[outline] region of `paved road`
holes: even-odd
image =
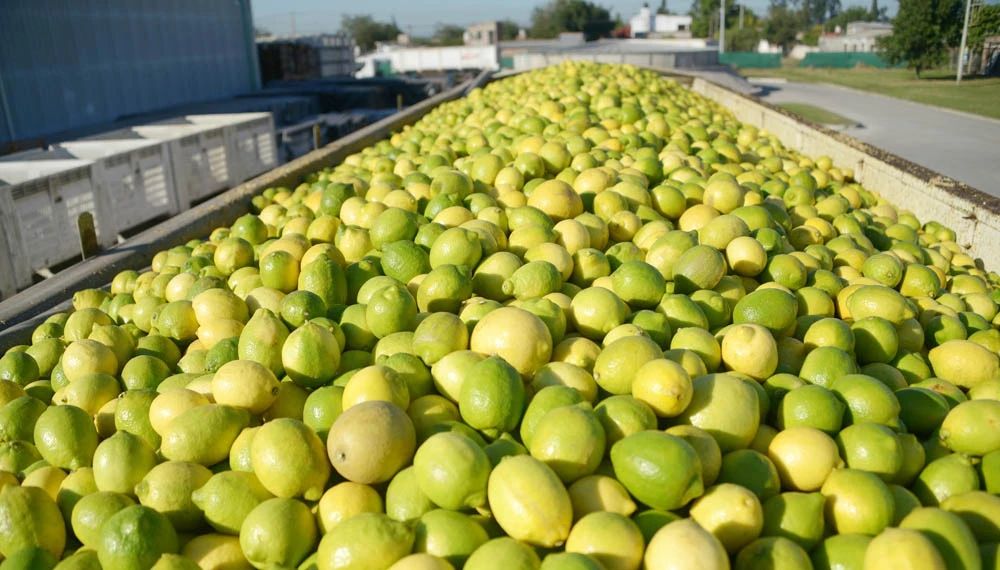
[[[843,129],[844,133],[879,147],[993,195],[1000,196],[1000,121],[976,118],[972,116],[887,97],[824,84],[770,83],[763,85],[762,99],[770,103],[808,103],[831,111],[858,122],[862,126]]]

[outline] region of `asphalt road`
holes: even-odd
[[[782,83],[768,83],[757,85],[763,88],[762,99],[770,103],[806,103],[823,108],[858,122],[861,126],[842,128],[842,132],[893,153],[995,196],[1000,196],[1000,121],[970,115],[826,84]]]

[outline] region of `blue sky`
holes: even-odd
[[[546,0],[373,0],[366,2],[351,2],[341,0],[251,0],[256,25],[275,33],[286,34],[291,31],[292,19],[290,13],[294,12],[295,27],[298,33],[332,32],[338,30],[342,14],[369,14],[379,20],[388,20],[393,17],[404,32],[411,28],[413,35],[430,36],[439,22],[463,25],[494,19],[511,19],[525,25],[529,23],[533,7],[546,4]],[[642,6],[642,0],[591,0],[610,9],[613,14],[617,12],[626,20]],[[691,0],[668,0],[668,6],[673,12],[686,13],[691,5]],[[761,15],[766,11],[768,0],[746,0],[746,5]],[[870,0],[841,0],[843,7],[855,5],[870,6]],[[890,15],[896,11],[897,0],[879,0],[880,6],[888,6]],[[659,6],[659,0],[648,0],[652,7]]]

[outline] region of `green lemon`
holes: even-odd
[[[826,498],[825,519],[830,528],[838,533],[856,533],[874,536],[889,526],[893,519],[894,503],[892,494],[886,484],[874,474],[854,469],[843,469],[832,472],[822,486],[821,492]]]
[[[228,458],[233,443],[249,422],[249,413],[244,409],[221,404],[208,404],[190,409],[182,413],[169,423],[164,431],[160,453],[167,459],[179,461],[187,461],[207,466],[213,465]]]
[[[607,346],[600,354],[595,362],[593,372],[595,380],[601,388],[612,394],[625,395],[632,393],[632,387],[637,371],[650,361],[662,358],[663,352],[658,345],[649,338],[644,336],[627,336],[614,341]]]
[[[441,509],[436,509],[423,514],[418,521],[415,529],[414,552],[431,554],[445,560],[456,567],[462,567],[470,555],[490,539],[484,528],[467,515],[458,512]]]
[[[722,456],[718,478],[719,483],[734,483],[742,486],[754,492],[762,503],[775,496],[781,491],[781,482],[778,471],[774,463],[764,454],[751,449],[743,449],[730,452]]]
[[[899,528],[918,531],[930,541],[941,555],[947,568],[974,568],[981,567],[981,558],[975,537],[972,532],[959,516],[941,509],[930,507],[925,507],[914,510],[900,522]]]
[[[51,406],[39,415],[35,423],[33,437],[39,453],[49,464],[68,470],[91,466],[98,443],[98,436],[93,422],[84,410],[74,406]]]
[[[977,490],[981,483],[971,458],[961,454],[949,454],[928,462],[910,488],[925,506],[937,506],[949,497]]]
[[[734,561],[734,569],[739,570],[753,570],[778,567],[785,568],[807,569],[812,567],[807,551],[793,541],[783,537],[765,537],[755,541],[739,552]]]
[[[811,559],[816,570],[862,569],[868,546],[873,539],[869,536],[858,534],[837,534],[827,538],[812,550]]]
[[[711,570],[723,570],[730,567],[729,557],[722,544],[710,533],[692,519],[681,519],[669,523],[657,531],[649,541],[644,556],[644,568],[648,570],[668,570],[676,567],[676,560],[698,560],[703,568]]]
[[[780,536],[795,542],[804,549],[809,551],[824,539],[824,513],[825,497],[820,493],[809,493],[787,492],[768,499],[763,506],[764,522],[761,536]]]
[[[683,439],[665,433],[652,431],[640,431],[622,439],[611,447],[611,459],[616,478],[638,499],[650,507],[671,510],[686,504],[704,492],[700,460],[694,448]]]
[[[100,527],[100,542],[97,546],[98,558],[103,568],[143,569],[152,567],[163,553],[176,553],[179,549],[178,536],[166,516],[151,508],[140,505],[135,505],[124,508],[113,515]]]
[[[578,405],[556,407],[545,413],[535,426],[532,432],[531,443],[528,448],[529,454],[549,466],[567,486],[585,475],[593,473],[600,463],[606,449],[606,437],[600,421],[591,410]]]
[[[206,467],[193,463],[174,461],[168,461],[158,465],[149,471],[143,479],[136,485],[135,492],[141,504],[154,509],[166,515],[175,529],[185,531],[195,530],[202,524],[203,518],[201,510],[191,499],[192,492],[207,482],[213,476]]]
[[[134,496],[134,488],[156,464],[155,450],[143,439],[126,431],[119,431],[100,443],[94,453],[94,480],[98,490]]]
[[[0,553],[5,557],[10,557],[22,549],[33,547],[42,547],[54,556],[62,556],[66,541],[66,529],[56,502],[41,488],[6,485],[0,491],[0,528],[6,529],[0,535]]]
[[[491,540],[479,548],[470,556],[465,565],[465,570],[538,570],[541,564],[535,551],[529,546],[520,541],[510,537],[499,537]]]
[[[858,469],[873,473],[888,482],[893,481],[903,466],[904,458],[904,451],[900,440],[893,431],[883,425],[871,422],[864,422],[851,425],[843,429],[836,437],[838,447],[847,467],[853,469]]]
[[[137,503],[126,495],[110,491],[100,491],[82,497],[72,511],[71,526],[74,535],[86,546],[96,548],[100,540],[100,529],[105,521],[119,511]]]
[[[415,533],[406,525],[379,513],[362,513],[340,523],[320,540],[316,562],[318,570],[333,570],[353,568],[388,568],[396,562],[411,553],[415,539]]]
[[[504,432],[508,432],[514,429],[520,421],[525,401],[524,385],[517,370],[500,357],[492,356],[476,364],[470,369],[468,378],[462,384],[458,402],[462,420],[470,426],[483,432],[487,437],[494,439]]]
[[[413,464],[420,490],[436,504],[442,507],[451,509],[472,508],[483,506],[487,500],[486,493],[491,466],[488,457],[479,445],[469,438],[454,432],[442,432],[431,436],[418,448],[413,458]]]
[[[312,501],[317,500],[321,497],[331,470],[323,443],[317,435],[302,422],[291,418],[279,418],[265,423],[254,436],[250,452],[254,472],[263,486],[275,496],[284,498],[299,497]]]
[[[247,514],[241,526],[239,535],[241,548],[248,561],[257,568],[280,567],[295,567],[313,551],[316,546],[319,534],[315,518],[307,506],[298,500],[286,498],[272,498],[262,502]]]

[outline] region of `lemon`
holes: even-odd
[[[181,413],[197,406],[210,404],[209,400],[201,394],[192,390],[182,388],[168,391],[157,396],[152,402],[149,409],[149,420],[153,429],[162,436],[168,424]]]
[[[59,561],[52,553],[45,549],[37,546],[33,546],[22,549],[8,557],[3,564],[12,568],[54,568]]]
[[[654,508],[669,510],[681,507],[702,494],[704,489],[700,459],[694,448],[684,440],[679,437],[656,431],[639,431],[620,440],[612,446],[610,455],[616,478],[640,501]]]
[[[243,521],[248,513],[263,501],[274,497],[271,493],[264,488],[255,474],[241,471],[224,471],[214,475],[206,482],[191,493],[191,500],[204,514],[205,520],[218,532],[237,536]]]
[[[781,489],[781,483],[777,469],[772,461],[768,457],[757,451],[748,449],[734,451],[726,454],[722,457],[718,479],[718,483],[734,483],[742,486],[754,492],[762,502],[767,500],[779,493]]]
[[[696,245],[682,252],[672,266],[671,278],[678,293],[689,294],[700,289],[711,289],[717,285],[726,272],[726,262],[719,250],[708,245]]]
[[[562,277],[557,267],[548,261],[540,260],[528,262],[516,269],[501,285],[501,290],[505,296],[511,296],[519,300],[524,300],[541,297],[560,290],[562,283]]]
[[[259,363],[270,370],[276,376],[283,376],[284,372],[281,355],[281,349],[289,334],[287,327],[269,309],[258,309],[249,320],[240,335],[238,343],[238,355],[240,360],[247,360]]]
[[[824,513],[825,497],[820,493],[809,493],[787,492],[768,499],[763,505],[763,521],[762,536],[777,536],[786,538],[795,542],[808,552],[824,538]]]
[[[37,468],[29,473],[25,473],[24,480],[21,481],[21,485],[28,487],[37,487],[45,491],[54,500],[59,492],[59,488],[66,476],[66,472],[59,468],[46,465],[46,466]]]
[[[783,537],[765,537],[755,541],[739,552],[734,561],[734,567],[738,570],[775,567],[788,568],[802,568],[806,569],[812,566],[807,552],[796,543]]]
[[[706,431],[716,439],[723,453],[748,447],[757,431],[760,421],[759,403],[757,393],[752,387],[736,377],[724,374],[711,374],[693,379],[693,396],[691,402],[682,414],[678,416],[680,423],[692,425]]]
[[[520,421],[525,399],[524,386],[517,370],[500,357],[492,356],[476,364],[470,369],[468,378],[463,382],[459,396],[459,410],[462,418],[469,426],[479,430],[492,439],[498,437],[500,433],[512,431]]]
[[[565,546],[567,553],[578,553],[590,555],[609,570],[637,570],[641,565],[645,545],[641,531],[635,523],[621,514],[608,512],[596,512],[585,516],[573,525]]]
[[[774,464],[781,479],[782,488],[792,490],[808,492],[820,490],[831,474],[843,464],[835,441],[830,436],[815,428],[804,426],[787,428],[779,432],[771,442],[768,448],[768,456]]]
[[[878,534],[892,523],[894,507],[893,497],[887,486],[874,474],[854,469],[843,469],[832,472],[822,486],[821,492],[827,499],[825,514],[827,524],[836,532],[865,534],[873,536]]]
[[[289,334],[282,347],[281,354],[282,364],[286,372],[293,382],[305,388],[317,388],[332,381],[340,364],[341,351],[335,335],[318,324],[307,322]]]
[[[639,369],[648,362],[662,358],[663,352],[657,344],[647,337],[643,336],[627,336],[611,342],[600,354],[594,364],[593,374],[595,380],[600,387],[612,394],[624,395],[632,393],[633,389],[632,385]]]
[[[63,515],[64,520],[70,520],[73,509],[78,501],[84,496],[98,492],[92,468],[82,468],[66,475],[62,480],[56,494],[56,501]],[[7,482],[0,482],[1,487]],[[0,479],[4,479],[1,474]]]
[[[17,441],[34,442],[34,428],[38,419],[47,409],[46,405],[38,399],[28,396],[22,396],[12,400],[0,408],[0,441],[5,442]]]
[[[389,480],[412,460],[416,444],[416,435],[413,423],[403,410],[391,403],[382,401],[371,401],[358,404],[343,412],[331,426],[327,441],[327,452],[332,465],[340,475],[350,481],[365,484],[381,483]]]
[[[936,506],[949,497],[979,489],[980,482],[971,459],[961,454],[950,454],[928,461],[910,488],[925,506]]]
[[[430,370],[435,387],[440,394],[457,403],[460,396],[462,384],[473,366],[485,359],[485,355],[470,350],[466,351],[457,351],[449,354],[436,363]]]
[[[599,570],[604,567],[595,557],[588,555],[575,552],[550,553],[545,557],[540,568],[542,570]]]
[[[620,395],[607,397],[595,407],[595,412],[604,429],[608,445],[612,445],[627,436],[641,431],[655,429],[657,424],[657,420],[654,412],[647,404],[631,396]]]
[[[759,500],[755,494],[742,486],[728,483],[723,483],[706,489],[705,494],[693,503],[690,510],[690,517],[716,537],[728,552],[737,552],[759,536],[763,527],[764,519],[763,509]]]
[[[864,558],[864,568],[872,569],[889,567],[896,568],[918,568],[932,570],[942,570],[946,567],[941,555],[930,540],[918,531],[909,529],[897,529],[889,528],[874,538],[869,546]]]
[[[538,570],[540,563],[538,556],[532,548],[522,542],[509,537],[500,537],[491,540],[476,550],[468,559],[465,566],[466,570],[499,570],[503,569],[522,570]]]
[[[413,353],[423,361],[427,366],[431,366],[449,353],[467,348],[469,340],[469,331],[459,317],[449,313],[433,313],[423,320],[415,327],[413,339]]]
[[[887,482],[893,481],[903,466],[904,454],[900,440],[888,427],[870,422],[865,422],[846,427],[837,435],[836,439],[840,453],[848,468],[864,470],[875,474]]]
[[[210,466],[226,459],[234,442],[249,422],[249,414],[245,409],[221,404],[209,404],[192,408],[175,417],[167,426],[163,435],[160,453],[169,460],[184,461]]]
[[[37,418],[34,428],[33,439],[41,456],[51,465],[69,470],[91,466],[98,443],[98,438],[95,426],[85,411],[76,406],[50,406]]]
[[[197,529],[203,523],[203,517],[200,509],[191,499],[192,492],[206,483],[213,476],[206,467],[188,462],[168,461],[158,465],[149,471],[143,479],[136,485],[135,492],[141,504],[163,513],[177,530],[190,531]]]
[[[177,561],[178,565],[192,563],[197,567],[208,570],[239,569],[248,569],[252,567],[245,557],[241,549],[238,537],[234,536],[214,534],[202,534],[193,538],[184,545],[181,552],[184,557]],[[158,566],[162,565],[167,560],[176,555],[164,554],[153,568],[159,570]]]
[[[521,421],[520,432],[521,439],[526,446],[531,446],[535,430],[538,424],[547,413],[555,408],[577,404],[583,402],[583,396],[578,390],[565,386],[548,386],[538,391],[531,399]]]
[[[354,568],[388,568],[401,559],[411,553],[415,538],[414,532],[404,524],[393,520],[383,514],[375,513],[362,513],[344,521],[322,537],[319,543],[317,562],[317,570],[332,570]]]
[[[163,553],[175,553],[179,550],[178,537],[173,527],[164,515],[150,508],[140,505],[131,505],[119,511],[106,520],[100,529],[100,539],[97,547],[98,557],[102,567],[130,569],[151,568]]]
[[[549,547],[562,545],[569,534],[572,523],[572,506],[568,493],[556,474],[545,464],[529,456],[522,455],[505,458],[489,475],[488,494],[490,508],[497,522],[509,536],[530,544]]]
[[[834,393],[819,385],[805,385],[794,388],[785,394],[778,406],[776,426],[780,429],[785,429],[795,427],[813,427],[833,437],[840,431],[843,424],[845,405],[838,399]]]
[[[477,323],[470,338],[470,350],[489,356],[498,356],[504,359],[523,376],[530,377],[536,370],[549,361],[552,353],[552,338],[550,332],[541,319],[525,310],[512,307],[504,307],[490,312]]]
[[[453,565],[462,567],[469,556],[479,547],[488,541],[489,537],[483,527],[467,515],[453,511],[436,509],[423,514],[418,521],[415,529],[414,552],[427,553],[443,559]]]
[[[838,568],[863,568],[864,561],[868,547],[873,538],[865,535],[855,534],[837,534],[827,538],[812,551],[811,559],[816,569],[831,570]]]
[[[729,557],[721,542],[692,519],[683,519],[669,523],[655,533],[647,546],[644,556],[644,569],[649,570],[681,570],[689,561],[697,560],[704,570],[722,570],[730,568]]]
[[[884,318],[895,324],[916,316],[913,308],[901,294],[895,290],[885,286],[877,285],[864,285],[847,295],[844,306],[849,313],[845,315],[841,309],[841,317],[858,320],[871,316],[876,316]]]
[[[102,343],[86,338],[71,342],[63,353],[61,362],[64,373],[70,381],[91,373],[102,373],[116,376],[118,372],[118,362],[114,352]]]
[[[721,346],[723,363],[731,370],[745,374],[756,379],[764,379],[770,377],[775,371],[778,365],[779,357],[777,344],[768,329],[760,325],[748,324],[736,324],[728,331],[723,339]]]
[[[94,467],[93,473],[95,484],[98,490],[133,496],[135,487],[157,463],[154,449],[143,439],[126,431],[120,431],[102,441],[95,450],[93,463]]]
[[[900,409],[900,404],[893,392],[886,385],[871,377],[860,374],[848,374],[837,379],[828,387],[846,404],[845,417],[845,424],[858,423],[869,421],[882,424],[892,428],[898,426]]]
[[[260,363],[250,360],[236,360],[225,364],[217,370],[211,381],[214,403],[246,409],[252,414],[261,414],[273,403],[278,394],[278,381],[270,370]]]
[[[614,512],[628,517],[637,510],[637,506],[623,485],[614,478],[604,475],[589,475],[579,479],[569,486],[568,491],[573,509],[574,520],[577,521],[586,515],[595,512]]]
[[[947,568],[972,568],[981,567],[981,558],[975,537],[967,525],[955,514],[934,507],[923,507],[913,511],[900,522],[899,528],[918,531],[931,542],[940,554]]]
[[[39,379],[39,370],[38,365],[32,356],[24,352],[16,352],[8,351],[0,360],[0,380],[10,381],[22,386],[26,385],[34,381]]]
[[[581,367],[567,362],[553,361],[540,368],[534,375],[528,387],[528,391],[536,394],[547,387],[558,386],[569,388],[577,391],[583,400],[593,402],[597,399],[598,387],[592,375]]]
[[[442,311],[454,313],[458,313],[463,302],[472,296],[473,290],[472,280],[470,278],[471,270],[466,266],[459,266],[447,264],[434,268],[418,283],[416,297],[418,310],[422,312],[437,312]]]
[[[31,547],[40,547],[57,557],[62,555],[66,541],[66,532],[57,503],[42,488],[8,485],[0,489],[0,528],[6,529],[0,535],[0,554],[8,558],[23,549]]]
[[[676,331],[671,341],[670,350],[689,350],[698,355],[707,371],[713,372],[717,370],[721,363],[721,346],[715,337],[704,328],[693,326],[684,326]]]
[[[445,560],[436,556],[424,553],[417,553],[404,557],[389,567],[389,570],[454,570],[453,566]]]
[[[317,513],[321,531],[326,534],[339,523],[357,514],[364,512],[370,512],[379,513],[384,512],[382,498],[375,489],[369,486],[347,481],[333,486],[324,493],[317,506]]]
[[[528,449],[531,456],[542,461],[551,468],[565,484],[570,484],[579,478],[594,472],[605,454],[606,438],[603,427],[596,416],[590,409],[575,405],[557,407],[545,413],[535,426]]]
[[[301,497],[313,501],[320,498],[330,473],[330,465],[327,459],[323,443],[316,434],[300,421],[289,418],[279,418],[265,423],[255,434],[250,447],[251,465],[261,484],[275,496],[284,498]]]
[[[992,494],[982,491],[973,491],[950,497],[941,503],[941,508],[958,515],[972,532],[979,543],[990,542],[996,542],[1000,529],[997,524],[1000,520],[1000,498]]]
[[[632,395],[637,399],[649,405],[659,417],[674,417],[682,413],[687,407],[693,396],[693,384],[688,374],[681,365],[666,359],[656,359],[647,362],[638,369],[632,385]]]
[[[978,344],[965,340],[951,340],[929,350],[928,359],[936,377],[964,388],[971,388],[980,383],[996,378],[1000,361],[997,356]]]
[[[613,291],[600,287],[589,287],[579,292],[572,298],[569,316],[569,322],[579,334],[591,340],[602,340],[606,334],[616,327],[624,323],[629,313],[628,307]]]

